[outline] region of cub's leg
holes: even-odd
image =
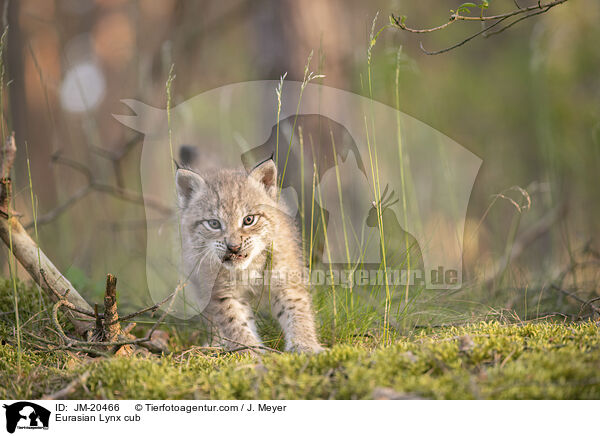
[[[211,297],[210,301],[204,312],[213,329],[216,329],[215,336],[216,341],[226,348],[232,350],[246,346],[251,348],[239,351],[248,352],[252,354],[262,352],[259,347],[263,345],[256,331],[254,316],[250,307],[245,301],[228,295],[217,295]]]
[[[277,290],[272,301],[272,309],[281,326],[285,336],[286,344],[286,351],[318,353],[324,350],[319,343],[317,337],[314,317],[311,306],[310,295],[304,287],[300,286],[292,286]]]

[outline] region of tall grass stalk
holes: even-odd
[[[172,179],[175,184],[176,174],[175,159],[173,145],[173,130],[171,113],[172,107],[172,88],[175,77],[174,70],[175,64],[173,63],[170,67],[166,83],[165,82],[166,95],[167,99],[166,104],[168,139],[170,155],[170,163],[172,175]],[[176,207],[177,224],[181,253],[183,253],[183,239],[181,229],[180,210]],[[184,318],[187,314],[187,302],[185,290],[185,285],[180,293],[183,303]],[[175,198],[177,198],[177,189],[175,185]]]
[[[310,65],[314,52],[310,51],[305,65],[304,74],[293,122],[289,141],[278,191],[278,200],[281,194],[294,138],[304,90],[311,81],[324,78],[324,74],[316,74],[310,71]],[[286,75],[281,77],[277,92],[278,103],[277,110],[276,152],[276,162],[278,165],[279,157],[279,131],[281,103],[281,97],[283,82]],[[337,312],[336,301],[336,293],[334,285],[332,281],[333,321],[333,340],[335,343],[335,333]],[[325,237],[325,243],[328,253],[330,274],[333,274],[331,262],[331,256],[326,234],[326,228],[323,214],[321,213]],[[311,214],[311,237],[309,258],[312,259],[312,253],[313,243],[312,234],[313,232],[312,225],[314,209],[314,191],[313,194],[313,202]],[[304,181],[303,176],[304,169],[303,154],[303,138],[300,138],[301,158],[301,164],[302,182]],[[304,196],[302,196],[302,202],[300,209],[304,209]],[[317,173],[316,163],[313,168],[315,176]],[[313,264],[309,260],[309,272]],[[316,182],[313,178],[313,191]],[[305,212],[301,211],[302,218]],[[313,151],[313,161],[315,155]],[[302,225],[304,228],[304,219]],[[323,204],[321,199],[320,204]]]
[[[334,280],[331,280],[332,306],[333,315],[332,320],[332,344],[335,344],[336,339],[337,319],[337,313],[336,290]],[[321,210],[321,219],[323,230],[324,236],[330,275],[333,277],[333,268],[332,261],[331,252],[327,235],[327,224],[325,221],[325,217]],[[320,182],[317,177],[316,183],[319,201],[319,204],[323,205],[322,195],[320,186]],[[316,163],[313,163],[313,171],[316,177],[318,173]]]
[[[293,141],[298,117],[304,89],[311,81],[316,79],[326,77],[321,74],[315,74],[312,72],[310,72],[310,63],[312,59],[313,55],[313,51],[311,51],[308,57],[307,62],[305,66],[304,75],[302,83],[295,114],[285,161],[283,170],[281,178],[279,193],[280,193],[284,183],[285,175]]]
[[[304,142],[303,131],[302,126],[298,126],[298,137],[300,148],[300,190],[301,188],[299,207],[298,209],[300,214],[301,231],[302,249],[302,253],[305,257],[307,252],[306,241],[305,208],[305,176],[304,165],[305,167]]]
[[[0,111],[2,115],[0,119],[0,125],[2,136],[1,140],[4,141],[7,136],[6,134],[5,123],[7,119],[4,115],[5,115],[3,109],[5,107],[4,94],[5,75],[4,54],[4,50],[6,43],[8,32],[8,25],[4,27],[3,32],[0,38]]]
[[[167,121],[168,129],[168,138],[171,160],[170,164],[172,172],[173,180],[175,179],[175,175],[176,171],[172,137],[172,121],[171,117],[172,101],[172,88],[173,82],[176,76],[173,74],[175,65],[172,64],[169,71],[167,80],[165,85],[166,89],[166,95],[167,99],[166,104]]]
[[[14,218],[9,210],[9,249],[10,254],[8,262],[9,272],[11,278],[13,290],[13,298],[15,313],[15,330],[17,343],[18,363],[18,370],[20,373],[21,363],[21,356],[22,352],[21,345],[21,333],[19,313],[19,305],[17,281],[17,270],[16,257],[14,256],[12,234],[12,226],[10,223]]]
[[[345,216],[343,204],[342,185],[339,171],[339,167],[337,159],[337,155],[334,136],[332,131],[330,130],[331,143],[333,152],[334,163],[338,193],[342,224],[347,262],[347,266],[350,270],[352,261],[350,257],[350,252],[348,242],[348,234],[347,232]],[[352,310],[353,308],[353,279],[350,283],[350,304]]]
[[[37,221],[37,207],[36,203],[37,197],[35,197],[33,189],[31,172],[29,155],[28,148],[28,144],[29,143],[25,142],[27,160],[26,158],[27,166],[29,187],[32,209],[32,215],[34,227],[34,232],[35,240],[37,248],[38,264],[38,275],[41,268],[41,261],[40,246],[38,230]],[[36,284],[39,296],[40,311],[42,310],[43,304],[43,300],[41,288],[40,286]],[[38,278],[38,284],[40,281]]]
[[[367,73],[368,89],[370,101],[372,135],[373,143],[371,148],[371,142],[369,138],[369,130],[367,116],[365,115],[365,130],[371,170],[372,176],[378,226],[380,235],[381,251],[381,258],[383,266],[386,297],[385,299],[384,318],[384,327],[383,343],[387,344],[389,336],[389,316],[391,301],[390,287],[387,272],[385,240],[382,215],[381,202],[377,200],[381,198],[381,189],[379,175],[375,129],[373,106],[372,75],[371,66],[372,54],[372,50],[376,43],[378,37],[385,27],[381,29],[375,34],[375,27],[378,16],[378,12],[373,21],[370,36],[369,46],[367,52]]]
[[[280,119],[282,103],[283,84],[287,75],[286,71],[280,78],[278,85],[276,88],[277,105],[276,126],[276,139],[275,162],[276,168],[278,168],[279,154]],[[271,282],[269,279],[267,290],[269,309],[270,313],[272,310]],[[273,249],[273,245],[271,242],[270,252],[271,254],[268,259],[269,268],[272,272],[273,266],[273,259],[272,255]],[[264,291],[264,286],[256,304],[256,308],[260,307]]]
[[[403,47],[399,47],[397,54],[395,76],[395,93],[396,113],[397,135],[397,141],[400,164],[400,172],[402,195],[402,202],[404,218],[404,229],[408,229],[408,217],[406,197],[405,165],[401,132],[400,106],[399,89],[400,55]],[[408,304],[409,289],[411,266],[410,252],[408,232],[405,232],[405,244],[407,259],[407,279],[405,289],[405,305]]]
[[[317,172],[313,171],[312,183],[311,196],[311,209],[310,232],[309,251],[308,255],[309,267],[309,278],[312,271],[312,265],[314,242],[314,225],[315,203],[315,196],[316,188]],[[316,169],[316,165],[314,168]]]
[[[276,129],[276,142],[275,161],[277,167],[279,160],[279,140],[280,122],[280,118],[282,102],[283,83],[287,75],[286,71],[280,78],[279,84],[276,89],[277,103]]]

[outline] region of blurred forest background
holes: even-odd
[[[144,209],[134,194],[141,192],[139,165],[143,137],[117,122],[111,114],[130,114],[120,99],[133,98],[163,109],[167,103],[165,83],[174,64],[173,106],[209,89],[240,81],[276,79],[287,72],[287,80],[302,80],[308,55],[314,50],[311,70],[327,76],[319,83],[367,96],[367,52],[373,19],[379,11],[377,29],[388,23],[388,14],[407,15],[406,24],[416,28],[441,25],[462,1],[307,1],[59,0],[5,0],[2,10],[9,29],[4,59],[8,98],[3,101],[8,126],[15,131],[19,152],[15,172],[16,210],[23,212],[22,223],[33,223],[27,166],[29,156],[37,207],[38,239],[46,253],[89,300],[99,300],[108,271],[118,276],[122,305],[135,308],[151,302],[145,286],[145,236]],[[395,79],[398,51],[400,46],[399,109],[441,131],[484,160],[473,190],[465,233],[464,272],[465,288],[451,297],[457,304],[446,320],[509,308],[523,316],[540,315],[540,301],[546,312],[572,311],[581,304],[550,286],[562,272],[569,275],[568,292],[585,292],[585,299],[600,295],[597,267],[573,274],[568,267],[591,251],[581,251],[598,233],[600,226],[600,25],[600,3],[589,0],[572,0],[489,39],[478,39],[446,54],[429,57],[418,48],[421,41],[428,50],[446,47],[480,29],[480,23],[457,23],[446,30],[421,36],[390,28],[383,31],[372,51],[372,91],[374,99],[395,107]],[[480,285],[495,274],[499,263],[517,245],[521,254],[510,262],[505,274],[490,287]],[[489,12],[500,13],[516,8],[512,0],[491,0]],[[514,186],[525,188],[532,204],[519,210],[509,201],[493,196],[503,192],[521,206],[528,202]],[[88,175],[95,181],[93,189],[86,188]]]

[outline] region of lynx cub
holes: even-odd
[[[270,159],[256,166],[249,174],[242,170],[219,170],[202,176],[188,169],[178,169],[176,176],[176,185],[181,216],[181,230],[184,260],[189,271],[192,288],[212,290],[208,304],[203,313],[215,330],[221,344],[231,349],[243,346],[261,346],[249,300],[253,292],[248,283],[235,280],[231,275],[236,273],[265,274],[280,273],[279,278],[290,274],[302,274],[304,267],[294,219],[282,211],[277,202],[277,170],[274,160]],[[322,348],[317,339],[309,292],[301,280],[270,281],[271,307],[285,334],[286,350],[298,352],[321,352]],[[216,277],[214,283],[206,284],[206,277]]]

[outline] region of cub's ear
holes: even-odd
[[[248,176],[256,180],[264,186],[267,192],[272,198],[276,198],[277,188],[277,168],[273,159],[271,158],[259,164],[253,169],[250,172]]]
[[[206,188],[206,183],[202,177],[196,173],[192,171],[184,169],[178,169],[176,173],[176,189],[179,207],[185,208],[195,194],[203,192]]]

